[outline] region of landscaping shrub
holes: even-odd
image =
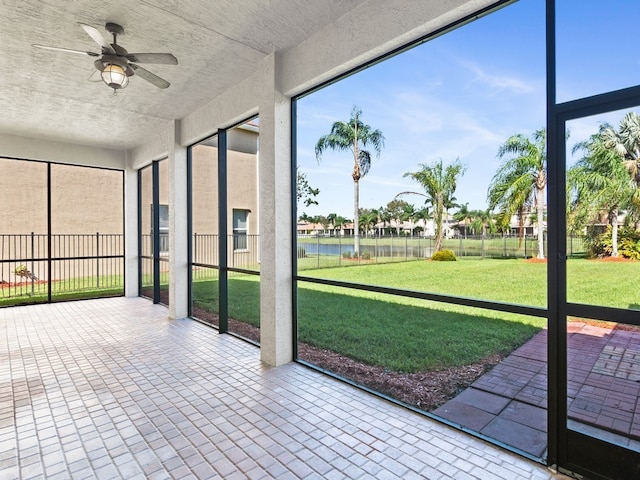
[[[629,227],[618,228],[618,254],[622,257],[636,260],[640,260],[640,233],[633,228]],[[605,232],[589,235],[585,240],[590,256],[599,258],[612,256],[612,231],[611,226],[608,226]]]
[[[370,252],[366,250],[364,250],[361,254],[361,259],[366,260],[370,260],[371,256]]]
[[[434,261],[456,261],[456,257],[453,251],[445,249],[444,249],[432,254],[434,255],[430,258]]]
[[[351,257],[351,252],[349,251],[346,251],[342,252],[342,258],[346,259],[350,259]]]

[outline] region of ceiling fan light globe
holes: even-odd
[[[101,76],[104,83],[115,90],[124,88],[129,84],[129,79],[126,72],[124,68],[119,65],[115,64],[108,64],[104,66],[101,72]]]

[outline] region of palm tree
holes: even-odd
[[[414,205],[405,202],[401,218],[402,221],[408,221],[410,226],[410,236],[413,237],[414,233],[414,222],[417,212]]]
[[[365,147],[372,146],[378,157],[384,145],[384,137],[380,130],[373,130],[369,125],[363,124],[361,120],[362,112],[358,107],[354,106],[348,122],[337,121],[332,125],[330,133],[321,137],[318,141],[315,148],[316,157],[319,162],[323,152],[327,150],[351,151],[353,158],[353,169],[351,174],[354,184],[354,226],[354,254],[359,255],[359,232],[357,227],[359,223],[359,180],[368,173],[371,165],[371,154]]]
[[[468,230],[467,226],[472,223],[474,219],[472,212],[468,208],[468,203],[459,206],[459,208],[457,212],[453,214],[453,219],[459,223],[463,223],[464,227],[464,237],[466,240],[467,234],[467,230]]]
[[[615,130],[609,125],[601,129],[600,134],[605,147],[614,151],[619,156],[630,175],[636,187],[633,197],[633,201],[636,208],[640,207],[640,116],[634,112],[628,112],[621,121],[618,131]]]
[[[368,209],[360,209],[359,214],[359,228],[360,226],[366,235],[369,230],[374,227],[378,219],[378,213],[376,210]]]
[[[420,222],[421,219],[422,221],[422,226],[423,236],[426,236],[426,227],[427,219],[428,221],[431,217],[428,207],[423,207],[415,211],[414,218],[416,222]],[[418,228],[420,227],[416,227],[416,231]]]
[[[545,194],[547,179],[546,135],[545,128],[535,131],[531,139],[521,134],[517,134],[508,138],[504,144],[499,147],[498,155],[500,159],[509,156],[501,165],[491,181],[488,190],[489,210],[499,209],[502,218],[508,218],[517,214],[520,222],[520,239],[524,225],[524,215],[532,205],[536,208],[537,218],[538,251],[537,258],[544,259],[544,216]]]
[[[434,252],[439,251],[442,247],[442,243],[444,232],[443,223],[447,211],[453,204],[454,199],[453,195],[457,186],[457,181],[460,176],[464,174],[466,167],[460,163],[458,158],[450,165],[444,166],[442,159],[430,164],[419,164],[420,170],[416,172],[406,172],[403,177],[409,177],[418,182],[424,189],[426,193],[414,192],[400,192],[396,197],[408,194],[415,194],[427,197],[427,201],[432,206],[436,223],[436,236],[434,246]]]
[[[590,220],[598,217],[602,212],[606,212],[612,235],[612,257],[618,257],[618,215],[620,207],[631,206],[635,183],[629,178],[628,167],[620,161],[619,153],[608,143],[609,134],[612,130],[610,126],[605,124],[601,126],[599,133],[591,136],[590,140],[577,144],[572,151],[583,150],[586,155],[575,164],[568,172],[568,181],[571,195],[570,200],[572,215],[578,221],[586,219]]]
[[[625,166],[631,175],[635,183],[640,186],[640,116],[634,112],[630,112],[621,120],[619,130],[615,131],[610,125],[601,130],[600,134],[606,147],[615,151],[624,161]]]
[[[348,221],[349,220],[342,216],[338,215],[333,220],[334,229],[338,231],[342,232],[343,229],[348,222]]]

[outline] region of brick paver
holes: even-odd
[[[640,451],[640,333],[571,321],[568,325],[568,415],[573,429],[583,430]],[[537,457],[544,457],[546,449],[547,367],[547,331],[543,330],[516,350],[492,370],[478,379],[470,388],[434,411],[437,415],[511,445]]]
[[[214,478],[237,479],[294,478],[403,478],[540,479],[563,478],[534,463],[295,363],[272,369],[260,363],[258,348],[192,320],[168,321],[166,308],[141,299],[116,298],[0,309],[0,478],[89,478],[98,479],[129,478]]]

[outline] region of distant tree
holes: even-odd
[[[380,207],[374,210],[377,216],[376,221],[378,225],[378,234],[383,235],[387,233],[387,226],[391,221],[391,217],[389,213],[385,207]]]
[[[410,225],[410,235],[413,236],[414,234],[414,223],[417,211],[414,205],[405,202],[401,218],[402,221],[408,221]]]
[[[353,160],[352,178],[354,183],[354,225],[359,225],[359,180],[368,173],[371,165],[371,153],[365,148],[371,146],[379,158],[381,150],[384,146],[384,136],[380,130],[375,130],[361,121],[362,112],[359,108],[354,106],[352,110],[350,119],[346,122],[338,121],[332,125],[330,133],[323,136],[318,140],[315,148],[316,158],[320,161],[322,155],[326,150],[351,151]],[[359,256],[359,228],[354,228],[354,254]]]
[[[359,227],[365,235],[373,228],[374,228],[378,220],[378,211],[373,209],[363,209],[361,208],[359,212]]]
[[[390,201],[385,208],[385,210],[389,218],[395,222],[397,235],[399,236],[401,227],[402,218],[408,205],[407,201],[395,199]]]
[[[311,221],[314,219],[304,212],[298,217],[298,220],[304,222],[309,223],[313,222]]]
[[[489,207],[492,211],[497,208],[502,215],[504,221],[517,214],[520,219],[520,234],[524,230],[524,214],[533,204],[537,211],[538,249],[537,258],[544,258],[544,216],[545,194],[547,179],[546,135],[545,128],[535,131],[531,139],[519,133],[511,136],[499,147],[498,154],[499,159],[505,159],[494,176],[489,186],[488,193]]]
[[[420,227],[416,227],[416,229],[421,228],[423,232],[426,231],[426,226],[427,220],[431,219],[431,216],[428,207],[423,207],[421,208],[416,210],[414,217],[415,221],[418,222],[422,221],[422,226]]]
[[[437,252],[442,248],[442,242],[444,234],[444,221],[448,209],[452,207],[455,199],[453,195],[456,189],[458,178],[464,174],[466,167],[457,159],[451,164],[444,166],[441,159],[431,164],[419,164],[420,170],[413,172],[408,172],[403,175],[406,177],[410,177],[421,185],[424,189],[426,193],[414,192],[402,192],[395,197],[410,194],[415,194],[427,197],[427,202],[430,203],[433,210],[436,227],[436,236],[434,244],[434,251]]]
[[[467,236],[468,225],[470,225],[474,220],[472,212],[468,209],[468,203],[463,204],[465,205],[460,205],[458,211],[453,214],[453,219],[458,222],[463,224],[463,230],[464,238],[468,237]]]
[[[333,224],[335,232],[336,231],[341,231],[346,225],[349,221],[349,220],[342,216],[338,215],[333,219]]]

